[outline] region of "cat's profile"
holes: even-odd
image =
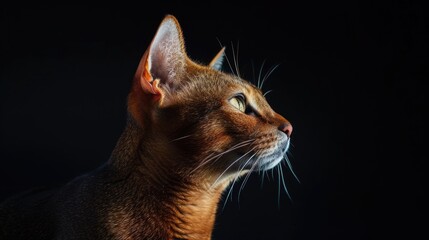
[[[237,76],[220,71],[224,49],[206,66],[191,60],[186,54],[181,29],[177,20],[169,14],[163,20],[138,66],[128,98],[128,121],[108,161],[96,170],[81,176],[55,190],[29,192],[9,199],[0,206],[0,239],[148,239],[192,239],[203,240],[211,238],[218,203],[228,185],[239,176],[252,172],[271,169],[280,163],[288,150],[292,128],[287,120],[273,111],[258,88]]]

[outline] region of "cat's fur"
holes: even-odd
[[[108,162],[96,170],[77,178],[58,189],[25,193],[4,202],[0,208],[0,239],[170,239],[210,239],[218,203],[224,190],[233,179],[247,172],[270,169],[282,160],[288,147],[292,128],[287,120],[272,110],[258,88],[236,76],[219,71],[224,49],[206,66],[192,61],[186,54],[181,29],[176,19],[169,15],[162,22],[152,42],[142,58],[135,75],[133,85],[128,97],[128,122]]]

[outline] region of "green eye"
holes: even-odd
[[[240,96],[236,96],[230,99],[229,101],[231,104],[232,105],[239,110],[244,113],[246,110],[246,104],[243,96],[239,95]]]

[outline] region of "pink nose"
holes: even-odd
[[[293,129],[292,125],[289,123],[285,123],[281,124],[278,128],[281,132],[282,131],[288,135],[286,136],[290,137],[291,134]]]

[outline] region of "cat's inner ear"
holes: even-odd
[[[222,47],[222,48],[211,61],[209,64],[209,68],[210,67],[217,70],[221,70],[224,58],[225,58],[225,47]]]
[[[139,81],[144,92],[154,94],[162,94],[164,88],[173,88],[183,73],[186,61],[186,54],[184,46],[184,42],[181,29],[179,24],[175,17],[168,14],[161,23],[149,47],[143,56],[138,67],[135,77],[137,81]]]

